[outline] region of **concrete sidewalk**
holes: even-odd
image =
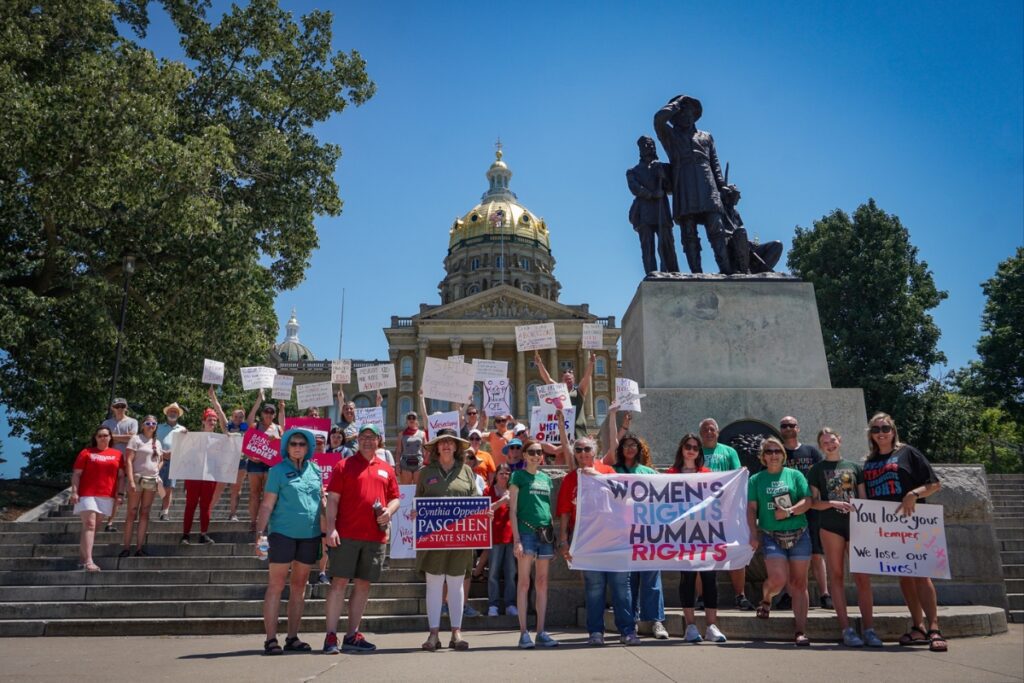
[[[887,645],[881,650],[851,650],[820,641],[803,650],[786,643],[732,642],[721,645],[688,645],[677,639],[655,641],[645,638],[642,646],[627,648],[616,644],[601,648],[586,648],[583,632],[553,633],[563,644],[552,650],[518,651],[516,632],[473,631],[465,634],[473,647],[468,653],[420,651],[425,634],[367,635],[379,648],[377,653],[362,655],[285,654],[277,657],[261,657],[261,637],[231,636],[116,638],[0,638],[1,681],[115,681],[132,680],[217,681],[476,681],[486,680],[595,681],[725,681],[744,680],[793,681],[907,680],[988,682],[1024,681],[1024,625],[1011,625],[1008,634],[950,640],[948,653],[930,653],[927,648]],[[322,634],[304,634],[317,651],[322,643]]]

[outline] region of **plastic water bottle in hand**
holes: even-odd
[[[264,534],[260,534],[257,544],[257,554],[259,559],[265,561],[268,559],[269,549],[269,544],[268,537]]]

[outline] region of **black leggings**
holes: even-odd
[[[712,571],[690,572],[680,572],[679,594],[682,607],[692,609],[695,605],[695,592],[696,578],[699,572],[702,584],[703,603],[707,609],[718,609],[718,593],[716,572]]]

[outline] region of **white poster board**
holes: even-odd
[[[517,351],[525,351],[555,348],[557,347],[554,323],[542,323],[533,325],[519,326],[515,326],[516,342]]]
[[[332,360],[331,373],[331,382],[334,384],[347,384],[351,382],[351,360],[345,359],[339,360]]]
[[[464,363],[465,361],[465,355],[452,355],[447,357],[447,360],[451,362]]]
[[[414,540],[416,511],[414,505],[415,485],[400,485],[400,506],[397,514],[392,518],[391,527],[391,537],[390,558],[395,559],[411,559],[415,558]]]
[[[873,500],[853,499],[854,512],[850,513],[849,565],[851,572],[900,577],[926,577],[946,579],[951,578],[948,551],[944,527],[944,514],[942,505],[916,504],[914,514],[908,518],[897,514],[899,503]],[[177,451],[177,441],[175,441],[175,458]]]
[[[276,375],[276,369],[262,366],[240,367],[243,390],[273,389],[274,379]]]
[[[489,416],[508,415],[510,412],[510,404],[511,394],[510,381],[506,378],[499,379],[488,379],[483,381],[483,411]]]
[[[646,395],[639,393],[639,386],[636,381],[626,378],[616,378],[615,383],[615,399],[620,405],[619,409],[624,411],[641,412],[641,406],[640,399]]]
[[[225,435],[219,432],[183,432],[175,435],[174,442],[173,457],[170,462],[170,478],[180,480],[195,480],[234,483],[237,477],[239,461],[241,457],[242,435],[238,434]]]
[[[560,437],[554,408],[548,407],[534,406],[531,410],[531,437],[539,441],[543,441],[556,445],[560,445]],[[571,443],[575,441],[575,421],[576,413],[574,407],[569,407],[562,410],[567,437]]]
[[[581,341],[583,349],[598,350],[603,349],[603,326],[597,323],[584,323],[582,326],[582,337]]]
[[[224,380],[225,367],[223,362],[209,359],[204,359],[204,366],[202,380],[203,384],[216,385],[222,385]]]
[[[316,407],[329,406],[333,404],[334,400],[333,388],[332,383],[328,382],[321,382],[297,385],[295,388],[298,408],[301,410],[311,407]]]
[[[358,429],[366,424],[373,424],[377,426],[381,433],[382,438],[385,434],[383,408],[381,407],[368,407],[364,408],[355,408],[355,423]]]
[[[465,404],[473,392],[475,377],[474,367],[469,364],[427,357],[425,361],[421,387],[425,397],[433,399]]]
[[[537,385],[536,390],[540,405],[546,408],[563,409],[563,410],[571,405],[567,385],[563,383],[552,383],[554,384]]]
[[[482,381],[490,379],[502,379],[508,377],[508,361],[502,361],[483,359],[473,359],[472,363],[474,368],[476,381]]]
[[[293,387],[294,377],[285,375],[276,375],[271,398],[287,401],[291,399],[292,387]]]
[[[394,364],[383,364],[356,368],[358,389],[362,392],[374,391],[382,389],[397,387]]]
[[[427,416],[427,430],[428,440],[432,440],[438,431],[442,429],[449,429],[454,430],[457,435],[460,432],[459,415],[458,411],[451,411],[447,412],[440,412]]]

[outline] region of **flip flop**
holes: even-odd
[[[946,652],[948,649],[948,645],[941,632],[937,629],[932,629],[927,632],[927,634],[929,645],[929,650],[933,652]]]
[[[914,625],[904,634],[899,638],[898,643],[901,646],[906,646],[924,644],[928,643],[929,641],[928,635],[925,630],[918,626]],[[914,631],[924,637],[918,638],[913,637]]]
[[[83,569],[87,572],[100,572],[101,568],[93,562],[90,562],[83,565]]]

